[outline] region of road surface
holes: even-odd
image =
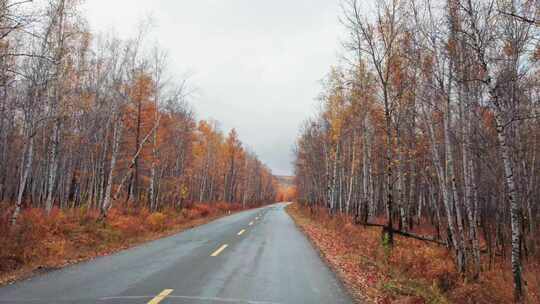
[[[353,302],[335,276],[324,263],[305,236],[298,230],[292,220],[284,210],[286,204],[282,203],[258,209],[241,212],[175,235],[138,246],[115,254],[47,273],[15,284],[0,288],[0,303],[43,303],[162,304],[184,304],[201,303],[205,304],[236,303],[271,304],[326,303],[333,304]]]

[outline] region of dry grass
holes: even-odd
[[[512,281],[509,267],[500,261],[489,270],[484,271],[479,281],[471,283],[456,273],[452,257],[446,248],[417,240],[396,236],[395,244],[392,250],[382,242],[380,228],[354,225],[349,217],[342,216],[332,217],[324,210],[310,210],[293,203],[286,209],[297,224],[307,235],[332,267],[344,281],[359,302],[366,303],[512,303]],[[540,303],[538,296],[538,264],[530,263],[526,266],[528,270],[525,277],[529,284],[528,294],[530,303]]]
[[[82,208],[67,210],[54,209],[48,217],[42,209],[34,208],[27,209],[22,212],[15,227],[10,227],[9,223],[10,209],[0,209],[0,285],[31,276],[40,272],[58,268],[71,264],[119,251],[144,242],[176,233],[189,228],[203,224],[233,211],[242,210],[239,204],[218,203],[216,204],[196,204],[180,210],[172,209],[166,209],[159,212],[152,213],[145,209],[111,209],[105,222],[98,221],[99,213],[95,210],[86,210]]]

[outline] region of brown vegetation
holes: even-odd
[[[381,239],[380,228],[356,225],[351,217],[343,215],[331,216],[326,209],[320,208],[310,209],[294,203],[287,208],[288,212],[347,285],[360,303],[479,303],[492,304],[513,302],[512,274],[507,261],[499,257],[491,262],[487,256],[482,256],[482,266],[485,270],[480,281],[464,281],[452,261],[451,255],[446,248],[432,243],[397,236],[392,250],[385,246]],[[529,261],[526,268],[525,279],[528,283],[528,302],[537,304],[540,300],[540,266],[537,262]],[[420,234],[430,230],[429,225],[420,225],[413,230]]]
[[[41,272],[86,260],[99,256],[109,254],[143,242],[179,232],[185,229],[206,223],[216,218],[242,209],[241,204],[217,203],[215,204],[199,204],[191,205],[183,209],[167,208],[157,212],[151,212],[146,208],[111,208],[105,222],[98,221],[99,211],[95,209],[80,208],[64,210],[54,208],[48,216],[42,208],[28,208],[21,212],[19,225],[9,228],[9,212],[2,210],[0,221],[0,285]]]
[[[350,215],[367,227],[381,227],[381,240],[391,251],[394,237],[405,237],[446,246],[462,279],[481,282],[492,274],[483,260],[486,252],[491,265],[501,266],[500,276],[511,268],[513,280],[514,290],[514,302],[523,303],[533,296],[524,274],[536,269],[529,261],[539,259],[539,188],[535,186],[540,175],[538,160],[540,125],[538,110],[540,65],[534,60],[540,36],[538,1],[481,0],[469,1],[378,0],[372,8],[365,1],[343,0],[342,20],[347,32],[345,64],[331,69],[320,96],[321,110],[303,125],[296,147],[295,173],[299,202],[313,209],[325,208],[334,216]],[[428,228],[420,236],[418,228]],[[499,290],[490,289],[490,293],[497,294]],[[496,263],[502,257],[506,263]]]

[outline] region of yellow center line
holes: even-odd
[[[253,221],[252,220],[249,224],[249,226],[252,226],[253,225]]]
[[[247,230],[243,229],[239,232],[238,233],[237,235],[239,236],[243,234],[243,233]]]
[[[166,289],[164,290],[154,298],[146,304],[157,304],[161,302],[163,300],[170,294],[173,292],[173,289]]]
[[[226,244],[222,245],[221,247],[211,254],[212,257],[216,257],[217,256],[224,250],[229,246]]]

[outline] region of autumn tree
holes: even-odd
[[[274,201],[278,187],[271,173],[252,152],[247,153],[234,129],[226,140],[214,121],[197,123],[194,111],[189,103],[191,89],[187,79],[173,77],[165,51],[146,40],[150,28],[143,22],[133,38],[121,39],[113,35],[97,34],[90,31],[80,11],[80,2],[72,0],[50,0],[38,4],[31,1],[1,1],[0,7],[0,194],[1,207],[8,212],[12,226],[17,226],[19,215],[25,208],[42,208],[49,214],[55,209],[80,208],[99,211],[101,220],[107,220],[110,208],[161,210],[165,208],[181,208],[196,203],[226,201],[248,207]]]
[[[299,202],[310,208],[327,208],[329,213],[352,215],[356,223],[378,227],[383,219],[383,244],[391,243],[393,234],[446,246],[452,251],[457,271],[464,278],[478,280],[485,269],[494,266],[484,263],[508,256],[512,269],[516,302],[526,301],[523,278],[530,257],[537,257],[538,207],[533,203],[540,193],[533,185],[539,173],[537,164],[538,142],[537,106],[538,92],[538,1],[447,1],[440,3],[429,1],[377,1],[372,19],[359,1],[343,1],[344,12],[342,20],[348,34],[344,66],[333,67],[324,85],[319,113],[304,123],[295,147],[295,183]],[[419,234],[415,226],[433,226],[433,235]]]

